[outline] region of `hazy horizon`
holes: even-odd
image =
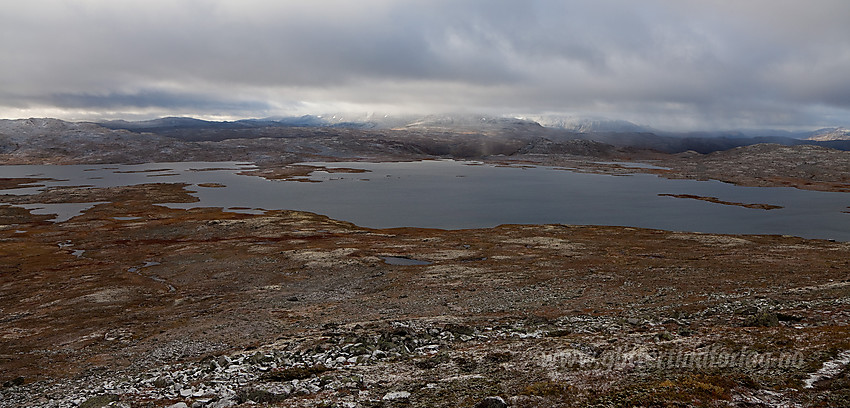
[[[376,124],[382,128],[390,128],[412,124],[419,120],[432,118],[477,119],[514,119],[536,123],[544,127],[570,129],[570,127],[593,124],[604,127],[617,125],[634,126],[635,130],[618,130],[624,132],[653,132],[661,134],[714,133],[718,134],[740,132],[758,135],[765,135],[771,132],[786,132],[790,134],[807,134],[826,129],[847,130],[847,126],[840,125],[816,127],[809,126],[783,127],[714,128],[713,129],[699,128],[678,129],[674,128],[655,128],[639,123],[596,116],[580,116],[547,114],[542,118],[538,115],[496,115],[442,112],[429,114],[401,114],[395,115],[368,113],[351,114],[331,113],[295,115],[281,115],[265,117],[208,117],[176,115],[141,117],[136,118],[66,119],[52,117],[0,118],[0,120],[10,120],[15,121],[37,119],[56,119],[72,123],[85,123],[106,124],[112,122],[138,123],[168,119],[184,119],[223,123],[228,122],[253,121],[284,121],[308,117],[326,120],[324,125],[304,125],[311,126],[358,124]],[[395,124],[399,126],[384,126],[388,124]]]

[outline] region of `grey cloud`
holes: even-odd
[[[0,67],[0,107],[37,106],[95,111],[142,108],[167,114],[176,110],[252,116],[279,110],[310,108],[391,109],[431,111],[486,109],[490,113],[535,112],[587,113],[664,122],[724,127],[723,123],[794,126],[823,125],[826,120],[850,122],[850,27],[843,21],[850,13],[850,2],[823,0],[809,2],[762,0],[744,2],[671,0],[630,1],[624,0],[533,1],[469,0],[271,2],[255,0],[113,2],[105,0],[17,2],[0,15],[0,51],[8,57]]]
[[[218,113],[223,112],[262,112],[270,109],[270,105],[262,101],[241,101],[230,99],[221,99],[205,95],[178,94],[156,91],[144,91],[137,93],[113,93],[104,95],[88,94],[58,94],[46,96],[42,102],[65,108],[98,108],[105,109],[128,108],[149,108],[156,107],[179,110],[192,109]]]

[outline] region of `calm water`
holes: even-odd
[[[0,177],[44,177],[68,180],[46,183],[51,186],[90,185],[100,187],[157,182],[222,183],[224,188],[189,187],[202,200],[198,203],[167,205],[174,208],[205,207],[306,210],[369,227],[392,227],[409,226],[457,229],[494,226],[508,223],[531,224],[545,223],[615,225],[716,233],[779,234],[850,241],[850,213],[850,194],[817,192],[786,188],[741,187],[714,181],[670,180],[644,174],[617,176],[578,173],[544,167],[525,168],[505,167],[453,161],[427,161],[395,163],[311,163],[307,164],[366,169],[367,173],[340,173],[314,172],[309,178],[320,182],[271,181],[257,177],[237,175],[237,171],[252,167],[241,163],[158,163],[141,165],[77,166],[0,166]],[[714,196],[723,201],[780,205],[786,208],[766,211],[670,197],[659,197],[658,193]],[[69,205],[34,205],[41,213],[59,213],[57,220],[66,219],[85,209],[86,204]],[[0,191],[5,194],[33,193],[41,188]]]
[[[428,265],[432,264],[432,262],[403,257],[385,256],[379,256],[386,264],[394,265],[411,266],[421,266]]]

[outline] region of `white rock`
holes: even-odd
[[[177,403],[176,403],[167,407],[168,408],[189,408],[187,404],[183,402],[179,402]]]
[[[407,399],[411,396],[410,392],[404,391],[394,391],[386,394],[382,399],[385,400],[392,400]]]
[[[287,394],[287,395],[292,393],[294,389],[294,386],[290,384],[286,383],[281,386],[280,391],[285,394]]]
[[[440,347],[439,345],[433,344],[432,345],[428,345],[417,348],[415,351],[421,354],[434,354],[438,352]]]
[[[236,402],[230,399],[221,399],[209,405],[209,408],[228,408],[236,405]]]

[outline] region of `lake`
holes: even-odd
[[[316,182],[276,181],[236,173],[254,166],[243,163],[153,163],[141,165],[0,166],[0,177],[43,177],[63,180],[42,182],[48,186],[87,186],[104,187],[159,182],[188,182],[201,202],[185,204],[166,204],[172,208],[215,207],[244,212],[237,207],[251,208],[248,212],[258,212],[262,209],[284,209],[310,211],[367,227],[383,228],[404,226],[453,229],[491,227],[502,224],[542,224],[611,225],[715,233],[752,234],[779,234],[850,241],[850,213],[850,194],[810,191],[788,188],[743,187],[715,181],[673,180],[646,174],[619,176],[582,173],[549,167],[508,167],[452,160],[413,162],[368,163],[362,162],[302,163],[307,165],[364,169],[366,173],[332,173],[316,171],[306,178]],[[28,205],[34,212],[58,214],[57,221],[70,218],[93,204]],[[708,196],[729,202],[779,205],[782,209],[764,210],[665,196],[658,194]],[[6,194],[34,193],[43,186],[2,191]],[[198,187],[203,183],[220,183],[224,188]]]

